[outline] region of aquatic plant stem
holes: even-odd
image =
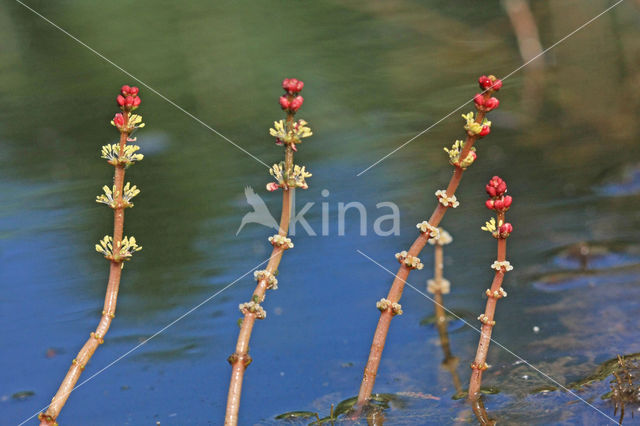
[[[356,406],[355,414],[359,415],[363,407],[371,396],[390,324],[394,315],[391,306],[382,312],[375,332],[367,364],[365,368]],[[386,299],[393,303],[398,303],[402,295],[403,289],[411,269],[403,263],[399,268]],[[457,164],[446,190],[446,197],[454,196],[465,170]],[[429,240],[429,233],[421,233],[413,243],[408,251],[408,256],[417,257]],[[427,223],[433,227],[437,227],[444,216],[449,207],[439,202]],[[466,159],[478,137],[477,135],[467,135],[466,141],[459,158]],[[479,111],[474,122],[479,124],[483,122],[485,116],[485,112]],[[491,91],[484,92],[484,97],[489,99]]]
[[[238,422],[238,417],[244,372],[252,360],[248,353],[249,349],[249,343],[253,327],[257,314],[250,312],[246,312],[243,318],[234,354],[229,357],[229,361],[232,367],[232,371],[229,388],[225,421],[225,425],[236,425]],[[280,230],[279,235],[286,236],[287,234],[290,217],[290,210],[292,189],[283,190],[283,207],[280,224]],[[280,247],[274,247],[266,269],[270,274],[275,275],[282,257],[284,248]],[[264,301],[267,288],[267,279],[261,279],[258,283],[252,297],[252,300]]]
[[[232,367],[231,377],[229,387],[225,419],[225,426],[237,425],[244,373],[246,369],[252,360],[249,354],[249,344],[254,324],[259,314],[246,310],[242,319],[235,351],[228,359]],[[259,279],[251,299],[254,303],[261,303],[265,298],[266,291],[268,287],[268,276],[276,276],[283,253],[287,247],[283,245],[278,246],[274,245],[269,261],[266,267],[267,274],[263,274],[263,278]],[[294,188],[288,186],[283,188],[282,209],[278,235],[283,237],[287,236],[290,220],[292,196]],[[291,144],[285,144],[285,166],[286,176],[291,176],[294,166],[294,152]],[[292,131],[294,123],[294,113],[287,113],[286,124],[288,131]]]
[[[470,381],[468,397],[471,401],[475,400],[479,397],[483,370],[486,369],[486,360],[491,338],[493,326],[495,325],[494,318],[498,297],[493,297],[489,296],[487,300],[484,315],[485,320],[481,328],[481,332],[475,359],[472,365],[472,373]],[[501,288],[505,273],[504,269],[498,269],[495,273],[489,292],[492,294],[498,294]],[[506,260],[506,238],[499,238],[497,245],[497,262],[503,262]],[[499,224],[504,222],[505,212],[499,212],[497,216]]]
[[[110,261],[109,275],[102,316],[96,329],[78,353],[46,412],[39,415],[41,426],[48,426],[57,425],[56,420],[79,379],[82,372],[98,347],[102,343],[115,315],[118,293],[122,270],[122,259],[115,259]],[[120,246],[123,236],[125,204],[123,200],[123,191],[125,172],[124,164],[116,164],[114,175],[114,199],[117,206],[114,210],[113,248],[115,249]],[[129,134],[121,131],[119,143],[119,157],[123,156]],[[129,113],[124,111],[123,115],[126,127],[129,117]]]

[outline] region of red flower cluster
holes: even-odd
[[[304,86],[304,82],[301,81],[294,78],[290,79],[284,79],[282,84],[282,88],[290,94],[294,95],[298,93],[302,90]]]
[[[283,88],[286,92],[286,94],[280,97],[279,101],[281,108],[291,114],[297,112],[304,102],[304,98],[297,94],[302,90],[304,86],[304,82],[293,78],[291,79],[284,79],[282,85]]]
[[[496,97],[491,97],[485,98],[482,93],[477,93],[474,98],[474,102],[477,110],[480,111],[487,112],[491,111],[495,109],[499,106],[499,101]]]
[[[490,197],[499,197],[503,195],[503,194],[507,192],[507,186],[505,181],[497,176],[493,176],[485,188],[487,192]]]
[[[298,96],[291,98],[291,100],[289,96],[280,96],[279,102],[283,110],[294,113],[301,107],[304,101],[303,97],[298,95]]]
[[[117,97],[117,102],[121,109],[128,112],[137,109],[141,103],[141,99],[142,98],[138,97],[139,89],[138,87],[125,85],[121,89],[121,93]]]
[[[507,186],[505,181],[498,176],[494,176],[485,187],[487,193],[491,198],[486,201],[485,204],[488,209],[494,210],[500,212],[504,212],[508,210],[512,203],[512,196],[504,195],[507,191]]]
[[[482,90],[497,91],[501,88],[503,84],[501,80],[492,75],[488,76],[484,75],[478,78],[479,85]]]

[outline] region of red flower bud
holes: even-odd
[[[479,93],[475,95],[473,100],[475,104],[478,109],[484,105],[485,101],[484,96],[481,94]]]
[[[135,86],[131,86],[129,92],[132,96],[136,96],[139,92],[139,88]]]
[[[511,206],[512,202],[512,197],[507,195],[508,196],[504,196],[503,200],[504,204],[504,208],[507,209]]]
[[[125,103],[125,99],[122,95],[118,95],[117,97],[117,101],[118,105],[123,106]]]
[[[484,101],[484,110],[488,112],[498,107],[499,105],[499,101],[496,97],[492,97]]]
[[[502,86],[503,85],[502,80],[498,79],[495,79],[492,85],[492,89],[495,91],[499,91]]]
[[[121,91],[122,95],[126,96],[130,94],[130,90],[131,90],[130,86],[126,85],[124,85],[121,87]]]
[[[509,236],[513,231],[513,226],[509,223],[504,223],[504,224],[500,226],[498,230],[500,238],[505,238]]]
[[[485,90],[491,87],[491,82],[490,78],[485,75],[484,75],[480,77],[479,77],[478,81],[481,89]]]
[[[125,122],[124,117],[122,113],[118,113],[114,115],[113,121],[114,125],[119,128],[123,127],[125,124]]]
[[[290,105],[290,103],[286,96],[282,96],[279,98],[279,102],[280,104],[282,109],[285,110],[289,109]]]
[[[489,134],[490,132],[490,127],[485,125],[483,125],[481,130],[478,134],[479,137],[483,137]]]
[[[125,100],[125,106],[130,108],[134,103],[134,98],[131,96],[127,96]]]
[[[486,201],[485,204],[488,209],[493,210],[494,208],[494,200],[490,199]]]
[[[290,109],[292,112],[296,112],[302,105],[304,100],[302,96],[297,96],[291,101],[290,105]]]
[[[134,107],[138,107],[141,103],[141,98],[136,96],[136,97],[133,98],[133,105]]]
[[[494,201],[494,208],[497,210],[503,210],[504,208],[504,200],[502,199],[498,199]]]

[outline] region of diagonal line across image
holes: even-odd
[[[623,2],[625,0],[619,0],[603,11],[569,33],[538,54],[503,77],[500,77],[500,80],[504,81],[524,68],[528,65],[542,56],[578,32],[586,27]],[[358,177],[362,175],[388,158],[421,136],[429,131],[440,123],[459,111],[468,104],[474,100],[471,98],[438,120],[434,123],[394,149],[355,175]]]
[[[244,153],[269,169],[270,166],[253,154],[193,114],[188,111],[166,96],[161,93],[157,90],[105,56],[101,53],[85,43],[67,31],[20,0],[15,1],[69,37],[73,40],[93,53],[108,63],[152,92],[189,117]]]

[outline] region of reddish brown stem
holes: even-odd
[[[102,316],[96,329],[78,353],[47,410],[39,415],[41,426],[48,426],[57,425],[56,420],[79,379],[82,372],[91,358],[98,346],[103,343],[103,339],[107,332],[115,315],[117,299],[122,269],[121,261],[112,261],[110,263],[109,275]],[[114,194],[117,207],[114,212],[113,246],[115,251],[123,237],[124,215],[123,190],[125,171],[123,164],[115,165],[114,180],[115,189]],[[129,135],[123,131],[120,136],[119,147],[119,153],[121,158]],[[128,121],[129,113],[123,113],[125,121],[125,128]]]
[[[481,332],[476,355],[472,368],[472,373],[470,381],[468,397],[473,401],[479,398],[483,370],[486,368],[486,360],[491,338],[496,307],[498,298],[489,296],[487,300],[484,314],[486,319],[481,328]],[[501,269],[496,271],[490,290],[491,294],[500,290],[504,277],[505,272]],[[497,261],[501,262],[506,260],[506,238],[498,238]],[[504,222],[504,212],[498,213],[498,223]]]
[[[391,321],[394,315],[390,307],[381,313],[372,344],[358,396],[355,412],[358,416],[373,391],[374,384]],[[411,269],[402,263],[397,273],[386,298],[392,303],[397,303],[401,298],[403,289]],[[458,187],[464,171],[462,167],[456,166],[446,191],[448,197],[453,196]],[[408,251],[408,255],[417,257],[428,241],[428,235],[421,233],[413,243]],[[428,222],[432,227],[438,227],[448,208],[439,202]],[[462,151],[459,158],[462,160],[466,158],[478,137],[468,135]],[[478,111],[476,118],[476,123],[482,123],[485,116],[484,112]],[[483,95],[487,98],[491,97],[491,92],[487,92]]]
[[[237,425],[244,373],[251,361],[249,353],[249,344],[254,323],[257,318],[256,313],[246,311],[241,324],[235,352],[228,359],[232,367],[231,377],[229,387],[225,419],[225,426]],[[279,235],[286,236],[289,228],[293,188],[283,188],[282,210],[279,228]],[[285,247],[283,246],[274,246],[271,256],[266,268],[269,274],[276,275]],[[268,284],[267,278],[259,280],[252,297],[253,301],[259,303],[264,300]],[[294,152],[290,145],[286,145],[285,152],[285,168],[287,176],[291,176],[294,164],[293,162]],[[287,114],[287,126],[289,130],[293,124],[293,114]]]

